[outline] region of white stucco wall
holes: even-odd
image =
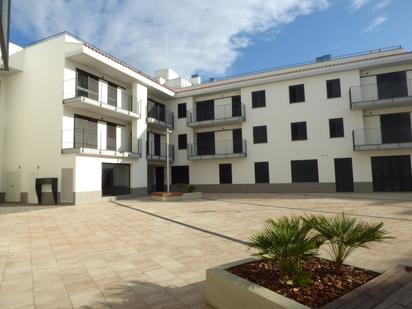
[[[186,151],[179,150],[174,165],[190,165],[190,182],[194,184],[219,184],[219,163],[232,163],[232,176],[234,184],[254,184],[254,162],[269,161],[270,183],[291,183],[291,173],[290,160],[317,159],[319,171],[319,183],[335,183],[334,159],[351,157],[353,162],[354,182],[372,182],[370,158],[374,156],[379,156],[399,154],[411,154],[411,150],[396,150],[357,152],[353,151],[352,130],[377,125],[376,119],[364,117],[363,112],[358,110],[351,110],[349,102],[349,88],[360,84],[360,74],[358,70],[353,70],[292,80],[275,82],[251,87],[240,88],[241,98],[246,108],[246,122],[241,124],[243,139],[247,140],[247,157],[236,159],[206,160],[188,161]],[[238,94],[234,91],[221,94],[197,97],[182,97],[172,102],[171,106],[172,110],[177,111],[177,103],[186,102],[188,109],[193,109],[192,102],[209,99],[216,99],[215,107],[221,102],[230,103],[230,96]],[[188,133],[188,144],[193,142],[195,132],[227,129],[231,127],[218,127],[207,129],[195,130],[186,127],[186,119],[178,119],[172,140],[177,144],[177,134]],[[306,120],[308,139],[303,141],[291,141],[291,134],[290,123]],[[289,104],[289,85],[305,84],[305,103]],[[344,138],[329,138],[329,120],[333,118],[344,118]],[[340,78],[341,82],[341,98],[327,99],[326,86],[326,80]],[[253,144],[253,126],[267,125],[268,144]],[[266,90],[266,107],[251,109],[251,91]],[[402,109],[411,111],[410,107]],[[389,67],[386,71],[393,71]],[[218,97],[227,97],[222,100]],[[385,109],[386,113],[391,112]],[[216,134],[216,144],[218,139]]]
[[[61,156],[61,135],[63,108],[62,104],[64,55],[65,50],[64,37],[58,37],[30,47],[24,50],[24,71],[10,75],[7,79],[7,110],[6,108],[7,118],[14,120],[7,123],[7,136],[5,146],[5,175],[17,172],[21,174],[20,184],[15,184],[23,192],[28,192],[28,202],[37,202],[34,185],[35,177],[60,177],[62,168],[74,168],[74,161],[72,156]]]

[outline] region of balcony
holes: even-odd
[[[147,141],[146,144],[146,150],[147,160],[158,161],[166,161],[167,157],[166,149],[167,145],[166,143],[156,143],[151,141]],[[174,161],[174,145],[169,144],[169,161]]]
[[[241,123],[245,121],[245,104],[240,104],[234,108],[232,104],[227,104],[223,105],[216,105],[213,110],[209,111],[201,111],[196,109],[187,111],[187,126],[193,128],[202,128],[211,127],[219,125],[226,125],[237,124]]]
[[[246,140],[242,140],[238,142],[231,140],[225,140],[221,141],[215,141],[215,143],[209,144],[196,144],[196,143],[188,145],[188,159],[191,160],[218,159],[225,158],[242,158],[247,156],[247,145]]]
[[[64,98],[63,103],[64,105],[101,115],[129,121],[140,117],[140,109],[141,105],[139,100],[126,92],[119,87],[114,87],[104,82],[88,77],[89,78],[84,77],[64,81]]]
[[[62,154],[76,154],[91,155],[111,157],[134,158],[140,158],[142,154],[141,140],[130,136],[117,135],[116,137],[108,137],[106,132],[90,132],[83,128],[77,128],[73,129],[67,129],[62,131]]]
[[[407,79],[407,80],[393,82],[369,84],[358,86],[354,86],[350,88],[350,100],[351,108],[352,110],[387,108],[407,106],[412,104],[412,80]]]
[[[410,129],[404,132],[406,134],[390,134],[390,136],[386,136],[385,132],[380,128],[365,128],[363,129],[357,129],[353,131],[353,145],[355,151],[372,150],[404,149],[412,148],[412,133]]]
[[[173,130],[174,126],[174,114],[171,112],[165,109],[166,108],[162,105],[157,105],[151,104],[151,101],[148,100],[147,113],[147,119],[146,121],[149,127],[164,131],[167,129]]]

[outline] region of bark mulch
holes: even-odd
[[[318,308],[334,300],[374,278],[379,275],[379,273],[346,265],[343,265],[340,272],[335,270],[335,264],[331,261],[315,257],[302,262],[303,270],[309,273],[310,279],[309,285],[305,287],[287,284],[291,278],[281,274],[276,263],[269,260],[265,260],[255,261],[233,267],[227,270],[236,275],[273,291],[284,296],[292,299],[302,304],[312,308]]]

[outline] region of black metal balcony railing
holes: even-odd
[[[222,105],[215,105],[213,110],[209,111],[203,111],[195,109],[187,111],[187,123],[189,124],[204,121],[212,122],[217,121],[221,122],[225,120],[229,120],[239,118],[245,120],[245,105],[241,104],[237,106],[233,106],[232,104],[226,104]]]
[[[125,135],[122,135],[114,137],[107,137],[107,134],[102,132],[90,132],[83,128],[77,128],[73,129],[62,130],[62,150],[73,149],[92,149],[100,151],[108,151],[113,152],[116,154],[130,153],[141,156],[142,152],[141,141],[140,139]]]
[[[154,106],[149,103],[148,102],[147,111],[147,118],[150,119],[154,120],[155,124],[162,125],[168,128],[173,129],[174,127],[174,114],[164,108],[160,108],[158,105],[154,105]]]
[[[399,81],[368,84],[358,86],[354,86],[350,88],[350,99],[351,107],[362,104],[378,104],[383,101],[383,102],[392,101],[398,100],[402,98],[412,97],[412,80],[407,80]]]
[[[102,104],[106,104],[122,110],[135,113],[140,115],[140,109],[141,107],[140,100],[119,88],[89,77],[83,77],[81,78],[77,78],[66,80],[64,82],[64,99],[68,99],[80,97],[85,97],[96,101]]]
[[[412,143],[412,131],[409,129],[404,130],[401,132],[386,131],[381,128],[377,127],[378,128],[365,128],[353,130],[353,141],[354,149],[367,148],[404,148],[404,144],[408,143]]]
[[[152,141],[147,141],[146,144],[146,151],[147,159],[152,160],[165,160],[167,159],[167,155],[166,150],[167,144],[165,143],[156,143]],[[169,144],[169,159],[170,161],[174,161],[174,145]]]
[[[241,157],[245,157],[247,154],[247,144],[246,140],[237,141],[231,140],[224,140],[222,141],[215,141],[215,143],[208,144],[204,143],[200,143],[188,144],[188,158],[191,159],[212,158],[220,158],[237,156]]]

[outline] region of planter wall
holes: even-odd
[[[249,262],[254,261],[254,258],[245,259],[206,270],[206,301],[209,306],[218,309],[257,309],[308,309],[308,307],[274,292],[235,275],[225,270],[226,269]]]
[[[152,200],[167,202],[174,201],[193,200],[202,198],[202,193],[200,192],[192,192],[188,193],[184,193],[180,195],[152,195]]]

